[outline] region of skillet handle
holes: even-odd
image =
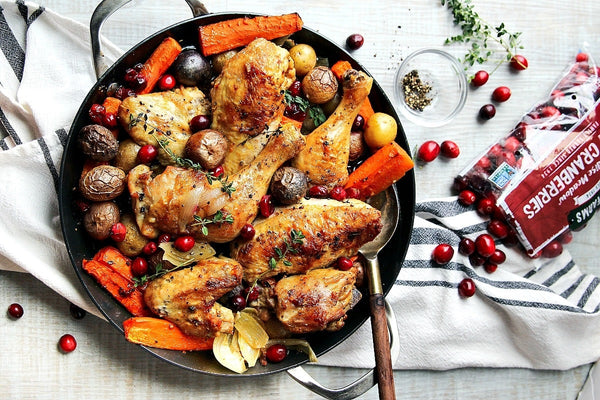
[[[302,366],[298,366],[287,371],[290,376],[299,383],[313,392],[325,398],[333,400],[346,400],[353,399],[363,394],[377,384],[377,376],[374,369],[366,373],[357,380],[346,386],[334,389],[326,387],[317,382]],[[393,361],[398,357],[400,348],[398,327],[394,312],[386,300],[385,308],[387,323],[390,336],[390,350]]]
[[[123,6],[132,0],[103,0],[96,8],[93,13],[90,22],[90,29],[92,53],[96,75],[98,79],[109,67],[109,66],[104,57],[100,40],[100,31],[103,24],[112,14]],[[208,11],[204,5],[198,0],[185,0],[191,10],[194,17],[208,14]]]

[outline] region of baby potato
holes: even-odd
[[[126,234],[125,239],[121,242],[117,242],[116,245],[121,252],[127,256],[132,257],[139,255],[144,247],[149,241],[149,240],[140,233],[135,218],[132,214],[125,214],[121,216],[120,222],[126,226]]]
[[[135,167],[138,163],[137,156],[141,146],[136,143],[131,139],[127,139],[120,143],[118,149],[117,154],[114,160],[114,165],[122,170],[126,173]]]
[[[315,67],[317,58],[315,50],[309,45],[305,44],[299,44],[292,47],[289,51],[289,53],[294,62],[297,76],[304,76],[309,72]]]
[[[367,119],[364,129],[364,140],[369,147],[375,149],[380,148],[394,141],[397,134],[397,124],[394,118],[388,114],[380,112],[377,112]]]

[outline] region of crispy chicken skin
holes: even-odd
[[[307,136],[307,144],[303,151],[292,160],[292,165],[306,173],[310,181],[314,184],[324,185],[331,188],[335,186],[342,185],[347,181],[348,175],[347,167],[349,159],[350,135],[353,122],[362,104],[367,97],[371,89],[373,79],[362,72],[350,70],[343,75],[343,91],[342,100],[334,112],[326,121]]]
[[[209,259],[203,260],[194,266],[168,273],[150,282],[144,293],[144,299],[149,308],[156,314],[172,322],[188,335],[203,337],[213,337],[222,332],[233,333],[234,317],[232,311],[216,302],[216,300],[240,284],[242,279],[242,266],[232,259],[214,257]]]
[[[313,269],[326,267],[342,256],[348,257],[354,255],[362,245],[374,239],[381,230],[382,226],[380,211],[361,201],[353,199],[343,202],[319,199],[305,199],[299,203],[285,208],[277,209],[270,217],[254,223],[255,235],[251,240],[237,239],[232,245],[231,256],[244,266],[244,279],[249,282],[281,274],[300,274]],[[291,229],[300,230],[305,237],[302,244],[292,244],[297,253],[288,252],[285,257],[288,263],[278,257],[276,248],[282,251],[287,248],[284,240],[290,242]],[[278,261],[275,268],[270,268],[269,261],[272,257]]]
[[[279,125],[285,108],[284,97],[284,90],[288,88],[295,79],[295,71],[294,64],[287,50],[267,40],[260,38],[255,40],[239,52],[226,63],[220,75],[215,79],[211,94],[213,119],[212,128],[222,132],[231,143],[231,153],[226,159],[224,166],[226,173],[233,173],[248,163],[263,147],[249,146],[254,152],[248,152],[248,148],[242,148],[242,154],[238,155],[235,147],[248,139],[262,133],[266,130],[275,130]],[[260,140],[256,144],[264,143]]]
[[[168,147],[176,156],[182,156],[185,145],[192,133],[188,122],[195,116],[201,114],[210,114],[210,103],[202,91],[194,87],[182,87],[170,91],[158,92],[128,97],[119,105],[118,119],[125,130],[138,145],[142,146],[148,144],[158,146],[157,140],[168,138]],[[159,161],[164,165],[174,164],[171,158],[162,148],[159,148]],[[148,119],[135,123],[139,115]],[[148,134],[152,130],[153,134]]]
[[[346,318],[346,312],[351,308],[352,304],[355,275],[354,271],[344,271],[327,268],[312,270],[305,274],[290,276],[279,280],[275,287],[276,303],[276,315],[280,322],[291,332],[299,334],[327,330],[340,330]]]
[[[303,136],[293,124],[285,124],[280,130],[270,134],[269,143],[247,167],[228,178],[235,190],[230,197],[221,190],[221,183],[214,181],[209,185],[204,175],[193,170],[170,166],[162,173],[153,178],[150,169],[144,165],[140,165],[131,170],[128,176],[128,186],[140,232],[147,237],[154,238],[160,231],[173,234],[192,234],[198,239],[221,243],[231,241],[237,236],[244,225],[252,221],[257,215],[261,197],[266,194],[273,174],[280,166],[299,152],[305,144]],[[208,224],[208,236],[201,233],[201,225],[194,222],[194,215],[204,218],[212,215],[219,210],[233,217],[233,223]]]

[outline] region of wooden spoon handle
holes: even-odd
[[[383,400],[391,400],[396,399],[392,364],[390,350],[390,345],[389,336],[385,312],[384,296],[380,293],[370,295],[371,322],[374,345],[374,350],[376,365],[376,369],[378,381],[379,398]]]

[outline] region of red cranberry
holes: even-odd
[[[251,240],[255,235],[255,229],[252,224],[247,223],[243,226],[240,232],[240,236],[245,240]]]
[[[113,129],[117,127],[117,119],[115,114],[113,113],[105,113],[102,119],[102,125],[106,127],[106,128]]]
[[[486,263],[486,258],[485,258],[480,255],[476,253],[474,253],[469,256],[469,261],[472,266],[476,267],[484,265],[485,261]]]
[[[269,217],[274,211],[274,206],[272,200],[272,196],[270,195],[264,195],[259,202],[259,208],[260,212],[263,217]]]
[[[298,104],[298,103],[293,102],[286,107],[284,111],[284,115],[287,117],[297,121],[303,122],[306,117],[306,112],[302,110]]]
[[[252,287],[252,290],[249,289],[251,288],[247,288],[246,287],[245,292],[247,298],[247,302],[251,302],[257,300],[260,294],[260,290],[258,286],[257,287],[256,285]]]
[[[552,91],[551,94],[552,99],[556,99],[561,98],[565,96],[565,93],[562,91],[558,89],[556,89]]]
[[[489,198],[483,198],[478,201],[477,206],[477,211],[480,215],[485,216],[490,216],[493,212],[495,208],[495,202],[493,199]]]
[[[240,311],[246,307],[246,299],[241,295],[235,295],[237,296],[233,296],[231,300],[231,304],[233,311]]]
[[[268,347],[266,351],[266,357],[268,361],[275,363],[281,362],[286,358],[287,354],[287,349],[285,345],[281,344],[275,344]]]
[[[171,235],[169,234],[163,233],[165,234],[161,234],[158,238],[158,243],[166,243],[171,241],[172,239]]]
[[[143,68],[143,67],[139,69],[133,68],[127,69],[125,73],[124,80],[127,86],[133,89],[143,89],[147,85],[147,81],[145,76],[141,73]]]
[[[190,124],[190,128],[192,132],[196,132],[209,128],[211,121],[206,115],[196,115],[191,119]]]
[[[176,239],[175,238],[174,244],[173,244],[176,249],[182,252],[186,252],[191,251],[195,244],[195,239],[191,236],[181,236]]]
[[[360,199],[361,196],[360,189],[351,187],[351,188],[346,189],[346,193],[348,198],[356,199]]]
[[[93,104],[90,108],[88,114],[91,120],[96,124],[102,124],[103,122],[103,118],[105,114],[105,107],[100,104]]]
[[[73,318],[77,320],[81,320],[82,319],[86,316],[87,312],[83,309],[72,303],[70,305],[70,313]]]
[[[437,245],[434,249],[432,253],[432,259],[438,264],[443,265],[449,262],[452,258],[454,254],[454,249],[449,244],[444,243]]]
[[[458,157],[460,153],[460,150],[458,146],[455,142],[448,140],[442,142],[440,147],[442,155],[448,158],[452,158],[453,159]]]
[[[460,242],[459,244],[458,251],[462,254],[468,256],[474,253],[475,249],[475,245],[474,241],[469,238],[465,237],[463,237]]]
[[[560,115],[560,111],[555,107],[551,106],[547,106],[542,108],[541,112],[541,116],[546,118],[550,118],[557,117]]]
[[[572,231],[568,230],[567,230],[558,236],[557,240],[562,244],[567,244],[571,242],[573,238],[573,236]]]
[[[356,50],[360,48],[364,43],[364,37],[360,34],[351,34],[346,40],[346,44],[348,48],[352,50]]]
[[[126,98],[131,97],[136,95],[136,92],[132,89],[121,86],[116,90],[115,95],[118,99],[124,100]]]
[[[524,122],[520,122],[517,126],[513,134],[516,138],[522,142],[527,138],[527,128],[528,124]]]
[[[293,82],[288,89],[288,90],[292,96],[299,96],[301,92],[301,81],[297,80]]]
[[[510,66],[515,70],[519,70],[518,71],[527,69],[528,67],[528,62],[526,58],[524,56],[520,55],[515,55],[511,58],[510,62]]]
[[[122,223],[121,222],[117,222],[111,227],[110,234],[111,239],[116,242],[122,242],[124,241],[126,236],[127,230],[126,226]]]
[[[462,204],[466,206],[470,206],[470,205],[474,204],[477,199],[477,197],[475,193],[470,190],[464,190],[459,193],[458,197],[458,201]]]
[[[148,270],[148,265],[147,260],[141,257],[137,257],[132,261],[131,266],[131,271],[134,276],[139,277],[147,274]]]
[[[495,116],[496,112],[495,106],[492,104],[486,104],[480,108],[479,113],[480,118],[484,119],[485,120],[489,120]]]
[[[469,278],[464,278],[459,284],[458,289],[461,296],[466,297],[470,297],[474,295],[476,291],[476,289],[475,284],[473,280]]]
[[[504,102],[506,101],[510,98],[511,94],[511,89],[505,86],[500,86],[493,91],[492,95],[492,99],[497,102]]]
[[[8,307],[7,311],[10,316],[15,319],[18,319],[22,317],[24,313],[23,307],[19,304],[17,303],[13,303]]]
[[[440,147],[438,143],[434,141],[430,140],[423,143],[420,147],[418,151],[418,159],[425,162],[430,162],[436,159],[440,152]]]
[[[142,253],[149,256],[153,254],[158,250],[158,246],[156,242],[150,241],[142,248]]]
[[[65,353],[69,353],[75,350],[77,346],[77,342],[73,336],[69,334],[65,334],[59,339],[59,343],[58,343],[61,351]]]
[[[175,87],[176,81],[173,75],[167,74],[165,74],[160,78],[158,83],[160,90],[164,91],[173,89]]]
[[[509,230],[507,225],[503,222],[499,220],[491,220],[488,224],[487,228],[490,233],[495,236],[501,239],[502,239],[508,236],[508,232]]]
[[[562,254],[563,248],[562,244],[557,240],[553,240],[545,246],[542,250],[542,256],[548,258],[553,258],[557,257]]]
[[[469,183],[469,178],[465,176],[456,176],[454,179],[452,187],[455,193],[459,193],[460,191],[464,190],[468,187]]]
[[[217,178],[221,177],[224,173],[224,167],[221,165],[218,166],[211,170],[210,171],[215,178]]]
[[[506,255],[502,250],[498,249],[496,249],[489,258],[489,261],[493,263],[498,265],[504,263],[506,259]]]
[[[471,82],[474,86],[478,87],[483,85],[487,82],[489,78],[489,74],[485,71],[484,70],[480,70],[475,73]]]
[[[353,265],[353,261],[349,258],[345,257],[339,257],[337,261],[337,267],[338,269],[343,271],[347,271],[351,269]]]
[[[365,121],[364,117],[359,114],[358,114],[354,120],[352,127],[352,131],[359,131],[363,130],[365,122]]]
[[[576,62],[584,62],[588,61],[588,55],[586,53],[580,52],[576,55]]]
[[[502,239],[502,243],[507,247],[513,247],[519,244],[519,240],[517,235],[515,231],[514,230],[510,230],[508,235],[506,238]]]
[[[80,198],[79,198],[75,200],[75,204],[78,209],[81,213],[84,213],[88,211],[90,207],[90,204],[86,201]]]
[[[310,187],[308,193],[310,197],[320,198],[324,198],[329,196],[329,192],[326,186],[318,185]]]
[[[336,200],[341,201],[345,200],[347,198],[347,194],[345,190],[342,186],[336,186],[331,190],[330,195],[331,198]]]
[[[498,265],[488,260],[488,261],[485,262],[484,267],[485,271],[489,273],[492,273],[496,271],[498,267]]]
[[[148,164],[155,160],[158,154],[158,151],[156,147],[152,145],[148,144],[141,147],[138,152],[137,157],[140,162],[144,164]]]
[[[475,243],[477,253],[483,257],[488,257],[492,255],[496,249],[495,243],[493,237],[488,234],[482,234],[476,238]]]
[[[485,156],[483,156],[477,161],[476,166],[477,166],[485,170],[486,170],[491,167],[491,162],[489,158]]]
[[[504,147],[507,151],[514,152],[521,147],[521,143],[518,138],[514,136],[511,136],[506,139],[504,143]]]

